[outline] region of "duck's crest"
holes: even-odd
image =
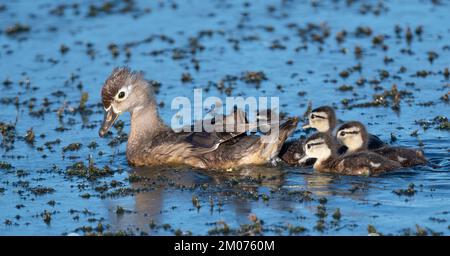
[[[122,87],[126,82],[133,83],[138,79],[142,78],[142,72],[133,72],[127,67],[119,67],[114,69],[110,75],[106,80],[103,85],[101,93],[102,101],[104,108],[107,109],[111,106],[112,101],[113,101],[115,96]]]

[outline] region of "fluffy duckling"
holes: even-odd
[[[303,125],[303,129],[313,128],[314,129],[321,133],[326,133],[333,137],[332,134],[337,124],[337,120],[335,112],[333,108],[329,106],[321,106],[311,111],[308,116],[308,124]],[[290,165],[298,165],[298,160],[304,156],[303,146],[304,140],[290,140],[285,143],[280,151],[279,157],[286,163]],[[369,150],[375,149],[383,147],[385,143],[375,135],[369,134],[368,145]],[[347,147],[343,146],[338,148],[338,155],[345,153]],[[311,164],[311,161],[305,163],[302,165],[307,166]]]
[[[331,107],[327,106],[322,106],[312,110],[308,117],[309,123],[304,125],[303,129],[313,128],[322,133],[331,133],[334,129],[336,125],[336,118],[335,111]],[[279,155],[280,159],[286,163],[290,165],[298,165],[301,158],[305,156],[303,148],[304,139],[299,139],[297,140],[290,140],[285,143],[281,149]],[[312,164],[313,160],[307,162],[301,164],[307,166]]]
[[[357,152],[364,151],[368,149],[368,135],[367,131],[365,127],[362,123],[355,121],[344,123],[338,130],[337,133],[337,139],[347,147],[347,152]],[[426,164],[427,162],[422,151],[420,150],[416,150],[400,147],[393,147],[386,146],[372,150],[373,152],[381,155],[389,159],[400,163],[404,167],[408,167],[418,165]]]
[[[104,136],[120,115],[128,111],[131,115],[131,130],[128,137],[126,155],[129,163],[136,166],[153,165],[186,165],[203,169],[227,169],[247,165],[257,165],[272,162],[277,156],[282,145],[295,129],[298,122],[297,118],[290,119],[279,126],[279,133],[268,134],[264,137],[242,133],[232,134],[221,134],[221,136],[214,132],[206,134],[204,132],[177,133],[164,123],[159,116],[157,106],[151,85],[145,80],[141,72],[132,72],[127,68],[116,68],[106,80],[101,91],[102,101],[105,111],[103,123],[99,132],[100,137]],[[196,145],[200,141],[208,146]],[[200,135],[201,139],[195,138]]]
[[[377,175],[395,169],[401,168],[400,164],[375,153],[367,151],[346,154],[344,155],[338,156],[336,152],[336,146],[335,141],[328,133],[316,133],[305,140],[304,146],[305,156],[299,160],[300,163],[312,158],[317,159],[313,166],[315,170],[321,172],[334,173],[344,175],[363,175],[367,176],[372,175]]]

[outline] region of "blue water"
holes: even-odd
[[[307,229],[301,235],[367,235],[369,224],[382,234],[415,234],[423,228],[429,234],[450,234],[450,190],[449,130],[436,129],[436,124],[425,130],[416,121],[431,120],[440,115],[449,117],[449,104],[440,98],[449,92],[449,81],[442,73],[450,66],[450,3],[446,0],[437,5],[429,1],[414,0],[384,1],[355,1],[350,6],[344,1],[252,1],[248,6],[240,1],[174,1],[159,3],[136,1],[125,13],[126,2],[114,1],[111,11],[88,16],[90,5],[101,6],[98,1],[23,1],[19,0],[0,4],[0,80],[2,85],[0,122],[15,124],[14,148],[9,150],[2,144],[0,161],[12,164],[11,170],[0,169],[0,235],[50,235],[98,233],[95,229],[101,222],[104,234],[117,233],[161,235],[186,234],[206,235],[224,221],[235,234],[245,234],[243,225],[252,223],[248,216],[254,216],[263,221],[261,233],[289,235],[293,227],[301,226]],[[204,96],[227,97],[215,85],[229,75],[240,77],[245,71],[263,71],[268,79],[258,87],[239,80],[224,84],[234,96],[279,96],[282,111],[291,116],[303,115],[310,100],[314,106],[334,105],[341,120],[358,120],[367,124],[370,132],[389,142],[392,132],[397,138],[394,145],[421,147],[435,167],[406,168],[380,177],[339,177],[316,173],[312,170],[279,166],[246,168],[231,173],[161,168],[132,168],[126,164],[125,143],[112,147],[108,145],[112,138],[102,139],[97,136],[103,113],[100,100],[100,88],[113,67],[124,65],[145,72],[147,78],[162,83],[156,100],[166,103],[160,109],[161,116],[168,123],[174,113],[170,108],[171,99],[178,96],[193,97],[193,88],[208,88]],[[373,95],[390,89],[393,84],[413,95],[402,98],[398,113],[389,107],[346,108],[341,101],[347,99],[353,104],[371,101]],[[110,166],[114,176],[93,180],[66,176],[66,168],[79,160],[87,164],[90,154],[97,167]],[[323,229],[316,227],[321,217],[316,215],[321,198],[327,198]],[[79,105],[82,92],[88,92],[87,108],[92,114],[73,112]],[[6,29],[17,22],[29,26],[30,31],[8,35]],[[397,195],[393,191],[407,188],[413,182],[416,192],[413,196]],[[361,63],[361,70],[344,79],[338,74]],[[23,138],[31,127],[36,135],[34,145],[27,144]],[[203,49],[191,54],[190,38],[197,38]],[[52,188],[55,192],[38,195],[31,193],[38,186]],[[76,142],[82,143],[81,150],[63,152],[63,147]],[[357,27],[371,27],[371,36],[356,36]],[[387,50],[372,44],[373,38],[382,34]],[[341,44],[335,40],[336,34],[344,29],[348,33]],[[312,201],[302,201],[299,192],[310,191]],[[188,72],[193,78],[193,82],[181,83],[181,75]],[[127,113],[120,118],[125,124],[124,131],[128,132],[130,121]],[[117,44],[119,55],[115,58],[107,47]],[[57,139],[62,141],[49,150],[44,143]],[[361,58],[354,57],[355,45],[364,49]],[[404,37],[408,26],[413,35],[410,45]],[[32,111],[44,110],[41,116],[31,115],[29,106],[34,100]],[[431,64],[427,57],[431,50],[439,55]],[[138,182],[129,182],[129,175],[146,177]],[[416,77],[416,71],[431,71],[427,77]],[[352,91],[337,90],[343,84],[354,86]],[[339,207],[341,219],[335,222],[332,215]],[[329,35],[321,43],[313,40],[324,33]],[[362,87],[355,84],[362,76],[368,81]],[[63,15],[54,14],[59,5],[64,5]],[[389,77],[381,79],[380,70],[389,71]],[[193,206],[193,197],[199,199],[200,209]],[[60,51],[61,44],[70,48],[64,55]],[[396,24],[403,29],[398,38],[395,32]],[[424,29],[420,36],[414,32],[419,25]],[[45,211],[51,214],[51,221],[44,221]],[[63,105],[65,110],[60,120],[57,113]],[[16,96],[21,104],[17,107],[11,102]],[[92,142],[99,143],[96,149],[86,147]],[[134,193],[112,194],[120,189]],[[305,135],[299,127],[294,137]],[[307,29],[309,24],[317,25],[319,29]],[[200,68],[196,71],[193,58],[198,61]],[[116,214],[118,205],[126,212]],[[385,64],[385,56],[394,60]],[[182,51],[182,58],[172,58]],[[409,135],[417,129],[418,137]],[[272,49],[275,40],[280,47]]]

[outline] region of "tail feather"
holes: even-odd
[[[292,117],[294,118],[289,118],[287,121],[280,125],[280,129],[279,140],[283,143],[295,130],[298,124],[299,120],[299,118],[297,117]]]
[[[293,133],[297,126],[299,121],[298,117],[293,117],[295,118],[290,118],[285,122],[280,125],[279,129],[278,134],[271,133],[269,136],[269,140],[265,141],[267,143],[263,143],[263,150],[262,155],[269,159],[273,159],[277,157],[280,150],[281,150],[282,146],[289,136]]]

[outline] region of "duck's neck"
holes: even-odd
[[[156,104],[154,101],[150,101],[142,107],[135,108],[131,113],[131,130],[128,139],[128,147],[135,147],[150,139],[159,133],[168,129],[159,116]]]

